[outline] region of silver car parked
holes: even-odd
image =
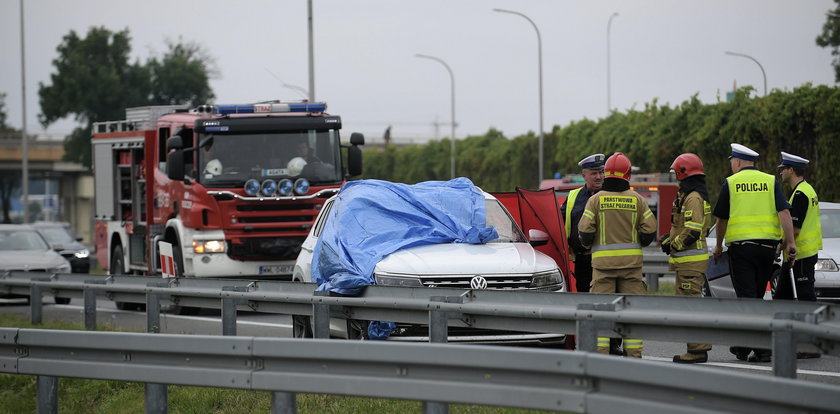
[[[819,301],[840,302],[840,268],[837,263],[840,259],[840,203],[819,202],[823,247],[818,253],[818,259],[815,269],[815,286],[816,296]],[[710,294],[716,297],[735,297],[734,291],[730,277],[726,276],[721,278],[709,280]],[[771,278],[770,288],[764,298],[771,299],[777,283],[781,275],[781,264],[778,260],[774,267],[774,272]],[[717,243],[715,229],[713,228],[707,239],[710,253]]]

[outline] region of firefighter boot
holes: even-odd
[[[675,355],[673,358],[673,362],[690,364],[697,363],[704,363],[708,361],[708,353],[705,351],[690,351],[686,353],[681,355]]]
[[[626,356],[634,358],[642,358],[642,349],[638,348],[631,348],[625,350],[626,354]]]

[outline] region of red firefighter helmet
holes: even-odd
[[[678,156],[674,161],[670,167],[671,171],[675,172],[676,178],[680,181],[688,177],[696,175],[705,175],[704,173],[702,161],[696,154],[690,153],[685,153]]]
[[[604,168],[605,178],[619,178],[629,182],[631,175],[631,163],[628,157],[622,153],[616,152],[607,159]]]

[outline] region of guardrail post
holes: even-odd
[[[166,414],[168,410],[168,389],[166,384],[149,383],[145,383],[145,414]],[[161,307],[160,300],[160,294],[155,292],[147,291],[146,296],[147,333],[160,333],[160,311]],[[147,283],[147,287],[167,287],[170,285],[166,282],[154,282]]]
[[[439,310],[435,303],[450,303],[455,302],[462,303],[464,298],[458,297],[431,296],[430,301],[432,304],[429,311],[429,343],[446,343],[448,340],[448,326],[449,312]],[[447,414],[449,406],[447,403],[423,401],[423,410],[425,414]]]
[[[296,393],[290,392],[273,392],[271,402],[271,414],[297,414],[296,399]]]
[[[645,273],[645,280],[648,286],[648,292],[657,292],[659,289],[659,278],[662,276],[659,274]]]
[[[329,339],[330,335],[330,307],[328,303],[323,303],[319,300],[313,303],[313,337],[316,338]],[[329,291],[315,291],[314,296],[320,297],[329,296]]]
[[[592,319],[591,315],[587,318],[578,318],[576,323],[577,331],[577,349],[582,351],[591,352],[597,352],[597,345],[598,331],[601,329],[614,329],[615,323],[604,321],[599,321]],[[616,311],[616,303],[582,303],[577,306],[578,311]]]
[[[30,288],[30,299],[31,321],[32,325],[38,325],[42,323],[42,290],[41,286],[31,285]],[[33,279],[33,281],[44,281],[47,279]]]
[[[228,296],[224,296],[221,303],[222,313],[222,320],[223,336],[237,336],[237,312],[236,305],[242,302],[236,298]],[[228,292],[233,291],[244,292],[248,290],[248,288],[244,286],[226,286],[221,288],[223,292]]]
[[[86,280],[84,282],[85,286],[83,291],[84,305],[84,321],[86,330],[95,330],[97,322],[97,312],[96,303],[97,297],[95,288],[88,285],[105,285],[105,280]]]
[[[58,377],[39,375],[36,380],[37,384],[37,414],[58,414]]]
[[[797,341],[796,334],[788,326],[788,329],[776,330],[772,331],[772,356],[773,372],[775,376],[790,378],[796,378],[797,361],[796,356]],[[797,316],[792,313],[776,313],[773,319],[780,320],[798,320]]]

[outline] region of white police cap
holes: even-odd
[[[593,154],[579,161],[578,165],[584,169],[603,169],[605,162],[605,154]]]
[[[730,143],[732,152],[728,158],[737,158],[749,161],[754,161],[760,155],[751,149],[743,145],[735,143]]]
[[[782,160],[781,164],[778,166],[779,168],[784,167],[797,167],[804,168],[809,164],[809,160],[795,155],[784,152],[781,152]]]

